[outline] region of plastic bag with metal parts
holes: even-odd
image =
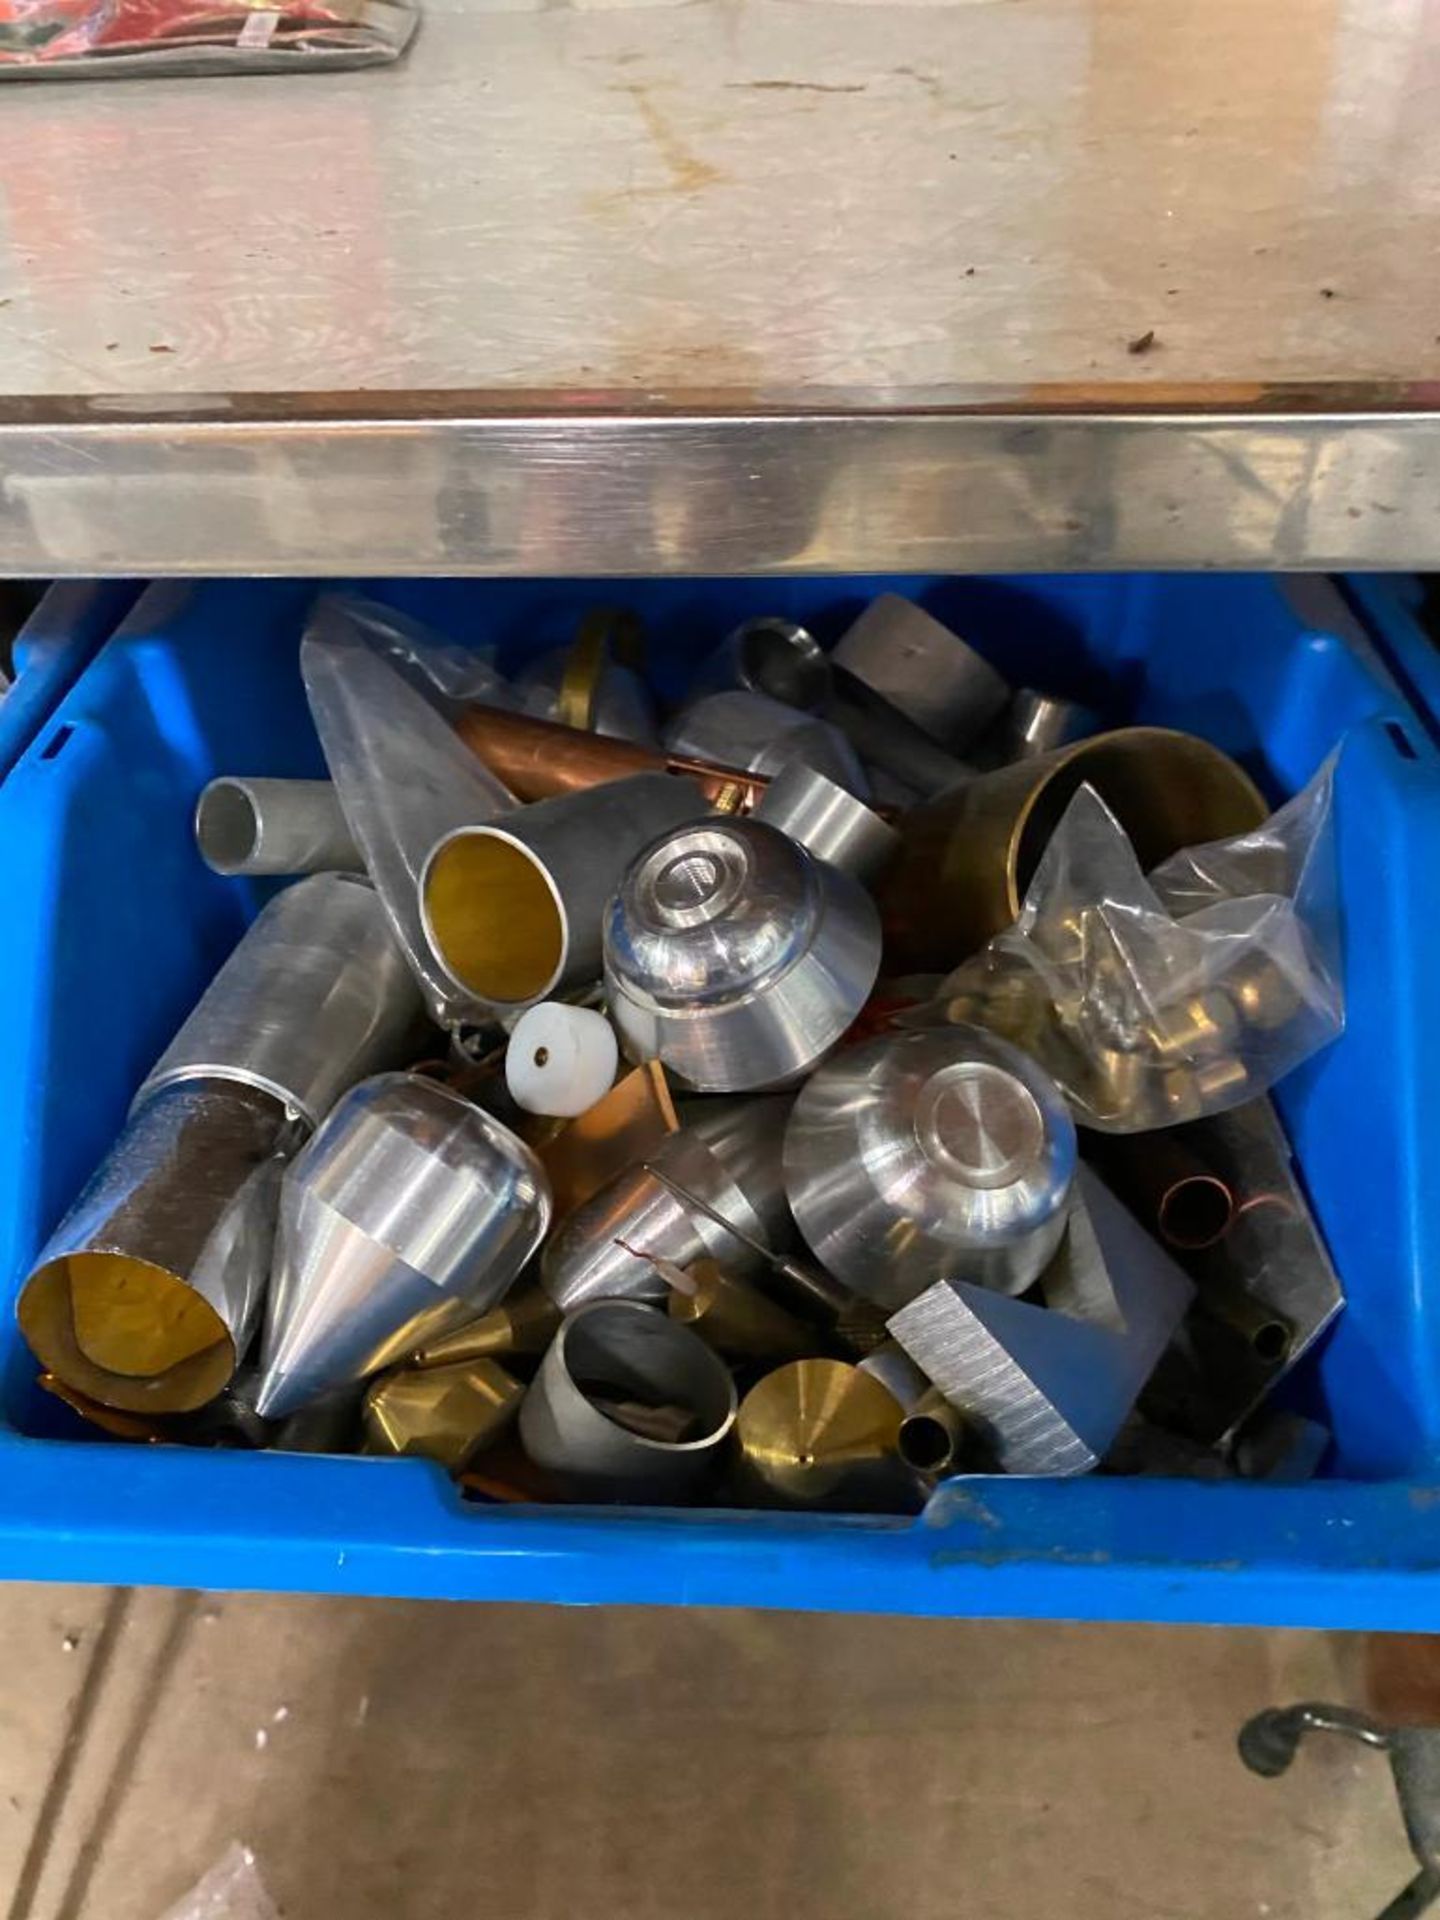
[[[517,705],[509,685],[482,656],[441,642],[406,615],[358,597],[332,596],[319,601],[302,641],[300,661],[307,698],[345,820],[433,1019],[449,1029],[489,1019],[490,1009],[449,977],[433,954],[420,914],[420,876],[431,849],[451,830],[491,821],[517,804],[507,788],[458,739],[451,722],[464,700],[479,699],[503,708]]]
[[[0,79],[27,79],[152,77],[356,67],[391,63],[404,52],[419,18],[413,0],[286,0],[271,7],[258,0],[0,0]]]
[[[1344,1023],[1338,892],[1333,831],[1333,778],[1337,756],[1331,756],[1303,790],[1249,834],[1180,851],[1146,876],[1121,825],[1092,787],[1079,788],[1041,857],[1017,921],[947,979],[938,1000],[901,1017],[906,1026],[962,1021],[986,1025],[1024,1047],[1055,1077],[1079,1122],[1102,1131],[1131,1132],[1180,1124],[1252,1101],[1341,1033]]]

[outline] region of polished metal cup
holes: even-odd
[[[1044,1269],[1064,1233],[1068,1197],[1076,1165],[1075,1127],[1055,1084],[1020,1050],[976,1028],[954,1027],[936,1031],[892,1034],[846,1051],[813,1075],[794,1105],[784,1141],[785,1181],[791,1209],[804,1237],[821,1263],[861,1295],[890,1310],[901,1307],[936,1281],[958,1279],[1010,1294],[1022,1293]]]
[[[734,628],[699,667],[689,689],[692,702],[712,693],[738,689],[760,694],[793,709],[816,713],[825,707],[833,690],[830,663],[817,641],[803,626],[782,617],[762,616],[747,620]]]
[[[41,1362],[65,1386],[106,1407],[142,1414],[188,1413],[215,1398],[231,1381],[254,1331],[269,1272],[280,1170],[302,1133],[274,1096],[245,1084],[189,1078],[157,1088],[133,1113],[118,1141],[43,1249],[17,1300],[17,1318],[27,1341]]]
[[[797,762],[781,770],[771,780],[752,817],[783,831],[817,858],[850,873],[867,884],[876,879],[899,848],[899,835],[880,816],[840,785],[811,768]]]
[[[287,1172],[282,1189],[274,1276],[266,1312],[257,1408],[266,1417],[279,1418],[347,1381],[358,1380],[413,1353],[498,1303],[537,1248],[550,1221],[550,1192],[542,1169],[530,1150],[491,1115],[434,1081],[410,1073],[376,1076],[348,1093]]]
[[[677,1082],[698,1091],[743,1091],[785,1086],[803,1076],[834,1046],[858,1014],[877,978],[881,955],[879,920],[870,896],[853,876],[816,859],[778,829],[753,820],[719,820],[683,827],[652,844],[632,863],[605,918],[604,964],[607,1001],[622,1044],[631,1059],[658,1058]]]
[[[378,897],[368,883],[353,875],[324,872],[299,881],[276,895],[262,910],[147,1077],[134,1101],[136,1110],[161,1087],[192,1079],[235,1081],[270,1093],[312,1129],[344,1090],[365,1076],[412,1059],[424,1031],[421,1000]]]
[[[496,1008],[521,1007],[600,975],[601,925],[606,906],[634,856],[657,834],[704,817],[708,804],[693,783],[664,773],[648,773],[522,807],[496,824],[461,829],[441,839],[426,862],[420,883],[422,921],[433,952],[447,974],[462,988]]]
[[[871,791],[859,757],[844,735],[826,720],[799,711],[761,693],[733,690],[708,695],[686,708],[671,721],[664,734],[664,745],[672,754],[733,767],[770,778],[794,763],[810,767],[864,800]]]
[[[595,1500],[668,1502],[692,1496],[720,1464],[721,1450],[735,1421],[737,1393],[727,1365],[696,1334],[647,1305],[628,1301],[600,1301],[567,1315],[520,1408],[520,1438],[530,1460],[552,1472],[573,1495]]]

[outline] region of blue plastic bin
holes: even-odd
[[[0,700],[0,781],[9,773],[101,645],[134,604],[140,591],[139,582],[59,582],[47,588],[13,643],[13,681]]]
[[[979,1479],[952,1483],[921,1521],[690,1512],[529,1511],[466,1506],[439,1472],[421,1463],[145,1449],[97,1440],[33,1387],[33,1366],[8,1316],[0,1335],[0,1575],[571,1602],[729,1603],[881,1611],[1423,1628],[1440,1626],[1440,1119],[1440,1024],[1427,1015],[1440,962],[1440,751],[1363,639],[1306,627],[1284,585],[1266,577],[1137,577],[987,580],[556,583],[411,582],[377,590],[458,641],[497,645],[503,665],[568,637],[586,605],[624,600],[646,616],[662,682],[677,688],[685,666],[740,616],[764,610],[795,614],[829,640],[875,591],[898,584],[958,626],[1017,678],[1110,697],[1117,716],[1195,728],[1236,754],[1276,798],[1301,784],[1343,734],[1337,827],[1347,925],[1348,1025],[1344,1038],[1285,1085],[1281,1103],[1350,1301],[1303,1383],[1337,1435],[1329,1479],[1305,1485]],[[307,585],[231,581],[150,588],[0,789],[0,844],[8,934],[0,960],[8,1019],[0,1036],[0,1261],[13,1286],[120,1126],[131,1093],[256,908],[251,888],[210,875],[193,852],[189,815],[199,787],[219,771],[308,775],[321,767],[296,668]]]

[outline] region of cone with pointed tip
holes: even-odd
[[[413,1355],[413,1365],[424,1368],[486,1358],[537,1355],[545,1351],[560,1323],[561,1312],[538,1287],[530,1287],[481,1316],[426,1344]]]
[[[543,1237],[551,1214],[548,1183],[532,1152],[499,1122],[452,1091],[415,1075],[393,1073],[364,1082],[343,1099],[287,1173],[282,1192],[276,1262],[266,1320],[257,1408],[267,1418],[283,1417],[344,1382],[363,1378],[486,1311],[502,1298]]]
[[[858,1511],[913,1510],[919,1503],[915,1482],[897,1455],[902,1408],[892,1393],[877,1379],[850,1362],[823,1358],[798,1360],[767,1374],[742,1400],[736,1422],[740,1481],[749,1495],[761,1503]]]

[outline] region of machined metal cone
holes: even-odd
[[[802,1506],[862,1510],[912,1505],[914,1500],[913,1484],[897,1453],[902,1410],[894,1396],[874,1377],[846,1361],[813,1357],[792,1362],[767,1375],[743,1398],[737,1419],[736,1434],[742,1481],[748,1491],[767,1502]]]

